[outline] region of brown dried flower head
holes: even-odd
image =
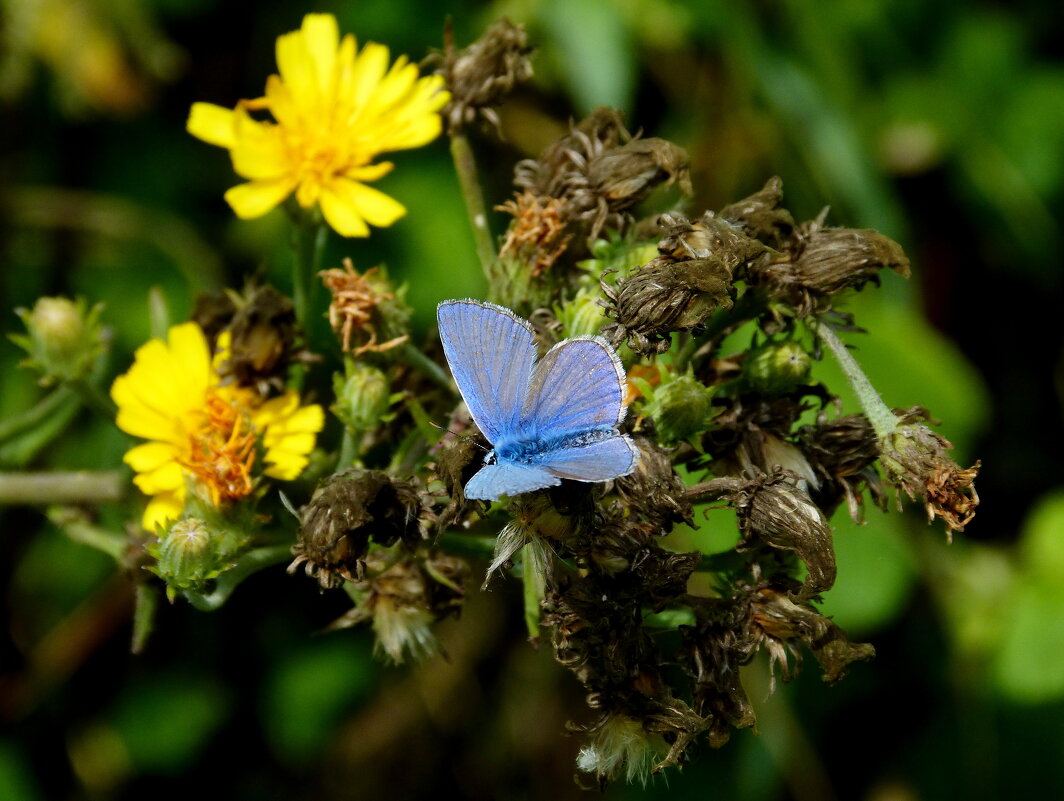
[[[718,212],[719,217],[739,226],[744,233],[769,245],[774,248],[779,249],[791,239],[795,225],[794,220],[789,211],[782,207],[783,192],[781,179],[777,177],[770,178],[761,190],[733,204],[728,205]]]
[[[568,233],[565,212],[566,201],[562,199],[538,196],[526,190],[495,209],[512,215],[514,220],[509,227],[499,253],[500,258],[514,259],[529,267],[532,277],[538,277],[548,270],[565,251],[572,236]]]
[[[854,522],[860,522],[860,509],[862,502],[862,488],[867,485],[874,503],[882,508],[885,504],[886,497],[874,465],[879,455],[877,438],[870,422],[863,414],[841,416],[830,420],[821,412],[815,425],[802,427],[798,432],[798,440],[805,455],[819,480],[819,490],[813,496],[825,511],[833,510],[844,497],[850,514]]]
[[[878,281],[878,272],[884,268],[889,268],[905,278],[910,277],[910,264],[900,245],[875,230],[825,227],[822,214],[820,218],[799,227],[796,238],[796,254],[792,263],[795,281],[803,287],[824,294],[833,294],[848,288],[860,289],[867,281]]]
[[[523,27],[503,18],[494,22],[479,39],[464,50],[458,51],[454,48],[452,27],[449,20],[444,32],[445,50],[430,60],[443,63],[436,71],[444,77],[452,99],[442,112],[452,134],[474,123],[478,117],[486,121],[498,131],[500,122],[495,109],[517,85],[530,79],[533,73],[527,34]]]
[[[377,267],[371,268],[361,275],[355,269],[350,259],[345,257],[342,269],[330,269],[318,273],[333,297],[328,312],[330,324],[341,339],[342,349],[357,356],[370,352],[384,352],[403,344],[410,336],[405,333],[378,343],[378,334],[389,336],[405,326],[407,316],[393,291],[389,291],[386,279],[381,276]]]
[[[657,225],[662,229],[663,235],[658,244],[659,253],[664,257],[677,261],[692,259],[713,259],[719,262],[734,275],[744,265],[768,253],[769,249],[761,242],[748,235],[738,226],[711,211],[707,211],[697,220],[691,221],[676,212],[660,215]]]
[[[945,522],[950,540],[954,531],[961,531],[974,517],[979,501],[974,482],[980,466],[979,462],[968,468],[961,468],[946,453],[953,447],[951,443],[922,423],[905,421],[926,417],[926,410],[915,407],[902,417],[902,422],[879,441],[880,461],[888,481],[911,498],[923,497],[929,523],[937,516]]]
[[[669,452],[649,438],[636,436],[634,440],[640,454],[636,469],[631,473],[615,480],[614,489],[626,507],[638,511],[640,515],[662,533],[667,533],[676,522],[692,523],[693,508],[686,495],[686,487],[674,470],[672,466]]]
[[[371,541],[386,546],[401,540],[412,548],[424,537],[424,531],[420,518],[423,510],[420,495],[412,482],[394,478],[379,470],[350,469],[326,478],[316,490],[311,500],[301,511],[301,527],[293,553],[296,558],[289,567],[290,574],[303,564],[307,575],[316,576],[323,589],[340,586],[344,581],[355,581],[362,577]]]
[[[295,343],[298,328],[292,301],[271,286],[249,283],[242,294],[229,291],[213,294],[202,294],[197,299],[192,319],[199,324],[213,344],[224,331],[229,333],[229,356],[220,367],[219,373],[223,380],[258,389],[264,395],[272,388],[282,388],[290,361],[297,357]]]

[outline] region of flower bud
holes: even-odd
[[[561,325],[560,338],[567,338],[596,335],[607,322],[603,307],[599,302],[601,295],[597,288],[582,287],[571,300],[555,307],[555,313],[558,321]]]
[[[74,301],[61,297],[41,297],[32,310],[16,309],[16,313],[26,326],[28,335],[12,334],[9,338],[29,354],[21,365],[41,372],[40,383],[46,387],[58,381],[70,381],[84,378],[92,368],[93,363],[103,347],[103,333],[97,321],[104,306],[98,304],[87,312],[84,298]]]
[[[666,380],[656,387],[647,386],[649,396],[644,412],[652,418],[661,444],[668,446],[690,439],[708,428],[712,417],[712,390],[704,386],[689,373]]]
[[[375,428],[391,419],[389,409],[398,396],[391,392],[390,382],[384,372],[368,364],[347,359],[344,375],[333,374],[333,390],[337,401],[330,409],[350,432],[362,432]]]
[[[812,365],[812,358],[798,342],[788,341],[779,343],[768,343],[752,350],[747,353],[742,363],[742,375],[747,385],[751,390],[768,395],[784,395],[807,383]]]
[[[171,524],[169,528],[159,536],[158,541],[148,545],[147,550],[156,560],[156,564],[148,568],[166,582],[168,596],[172,602],[178,590],[200,590],[204,583],[217,577],[231,566],[236,557],[247,541],[247,535],[230,528],[216,516],[209,520],[205,517],[188,516]]]
[[[344,580],[355,581],[363,575],[371,541],[388,546],[400,539],[414,547],[423,537],[421,520],[422,502],[413,483],[394,478],[379,470],[350,469],[329,477],[318,486],[311,500],[301,511],[302,523],[293,553],[296,557],[289,567],[290,574],[302,563],[308,576],[316,576],[323,589],[340,586]]]

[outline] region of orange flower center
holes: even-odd
[[[206,489],[214,506],[227,504],[249,495],[253,488],[251,470],[255,460],[256,435],[247,422],[244,412],[237,404],[222,398],[213,390],[209,390],[204,417],[198,428],[190,434],[188,455],[179,461]]]

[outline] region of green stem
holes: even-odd
[[[36,427],[46,420],[51,418],[74,399],[75,394],[71,388],[64,386],[55,389],[43,398],[33,407],[21,413],[0,422],[0,444],[8,441],[28,430]]]
[[[342,438],[340,451],[337,459],[336,472],[339,472],[352,466],[356,455],[356,438],[361,440],[361,431],[357,434],[345,426]]]
[[[403,355],[407,362],[419,370],[427,377],[456,397],[460,396],[454,383],[443,368],[407,341],[403,346]]]
[[[118,411],[116,404],[94,384],[82,378],[69,381],[68,385],[75,391],[86,405],[109,420],[114,420]]]
[[[0,472],[0,505],[11,504],[38,505],[89,503],[97,503],[120,500],[125,497],[129,482],[124,470],[107,471],[33,472]]]
[[[126,536],[93,525],[88,522],[81,511],[65,507],[57,507],[48,510],[47,516],[52,523],[63,531],[71,540],[104,552],[121,564],[125,558],[129,543]]]
[[[159,589],[155,583],[142,582],[137,585],[136,589],[131,652],[136,655],[142,653],[153,630],[160,597]]]
[[[327,240],[328,228],[318,213],[304,212],[296,216],[293,228],[293,299],[297,320],[308,336],[314,291],[318,282],[317,276],[325,243]]]
[[[497,537],[444,532],[439,539],[439,543],[442,548],[449,553],[479,557],[490,558],[494,557]]]
[[[490,231],[488,217],[477,175],[477,167],[470,142],[464,133],[459,132],[451,136],[451,152],[460,186],[472,227],[477,254],[490,287],[495,285],[497,255],[495,245]]]
[[[289,560],[292,556],[290,545],[277,545],[259,548],[246,552],[237,562],[233,568],[225,572],[217,579],[214,590],[210,593],[203,593],[187,590],[183,593],[192,606],[201,611],[214,611],[221,607],[240,583],[255,572]]]
[[[820,320],[811,326],[819,338],[829,349],[847,378],[856,395],[864,413],[871,423],[878,437],[884,437],[897,427],[898,419],[881,398],[857,362],[850,353],[845,345],[831,329]]]

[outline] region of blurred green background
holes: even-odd
[[[148,333],[149,290],[159,288],[175,321],[187,315],[196,292],[259,272],[285,288],[290,257],[286,222],[278,212],[253,222],[236,221],[221,196],[235,182],[226,154],[184,133],[189,105],[258,96],[274,67],[273,42],[310,11],[332,11],[345,30],[419,59],[439,44],[447,12],[463,46],[500,14],[525,24],[536,47],[536,78],[501,110],[506,141],[475,140],[490,203],[508,198],[513,161],[537,153],[575,117],[602,103],[626,109],[631,127],[685,146],[693,159],[693,214],[733,202],[780,174],[794,216],[808,220],[829,204],[832,224],[876,228],[903,243],[915,266],[910,283],[889,275],[850,304],[869,336],[851,335],[859,357],[890,406],[929,406],[963,466],[981,458],[979,515],[953,546],[915,510],[887,517],[871,509],[866,527],[836,516],[839,580],[824,607],[854,638],[874,642],[879,656],[829,689],[812,666],[770,697],[763,658],[746,676],[760,725],[645,788],[612,786],[607,798],[824,799],[982,799],[1064,795],[1064,533],[1061,215],[1064,192],[1064,68],[1057,56],[1064,26],[1059,3],[868,0],[514,0],[494,3],[369,0],[308,6],[282,0],[245,4],[198,0],[4,0],[0,4],[0,301],[6,332],[20,329],[12,310],[48,293],[103,301],[114,338],[110,369],[122,372]],[[0,799],[216,798],[580,798],[571,779],[579,738],[563,735],[566,719],[589,720],[575,679],[523,640],[519,591],[512,580],[472,594],[462,619],[441,628],[450,659],[415,668],[383,668],[372,659],[368,631],[315,636],[346,604],[277,568],[253,577],[216,613],[199,613],[182,603],[164,609],[146,654],[129,656],[131,584],[103,554],[68,540],[36,508],[0,507],[1,591],[8,621],[0,645]],[[438,299],[482,294],[483,286],[444,140],[396,157],[397,169],[379,185],[409,208],[408,217],[366,240],[330,240],[327,267],[349,255],[360,269],[383,262],[408,289],[423,330]],[[41,453],[0,448],[3,469],[108,468],[118,465],[129,440],[88,411],[53,423],[66,431]],[[41,394],[13,343],[0,342],[0,420],[30,407]],[[719,511],[700,529],[707,549],[736,535]],[[102,525],[122,526],[119,510],[103,508]],[[819,376],[836,389],[843,383],[826,363]]]

